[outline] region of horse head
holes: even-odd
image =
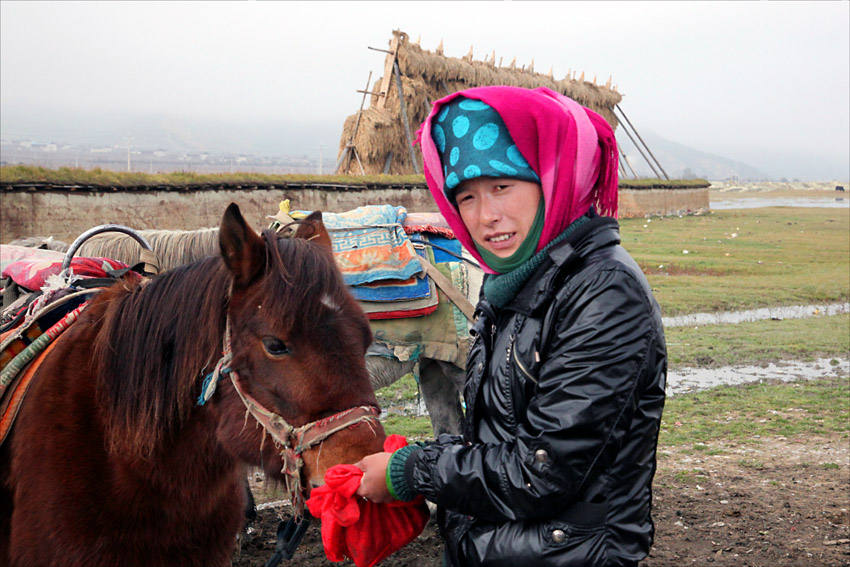
[[[318,211],[303,221],[291,238],[279,238],[275,232],[267,229],[261,237],[249,228],[234,203],[226,211],[219,231],[221,255],[232,280],[227,313],[226,350],[230,350],[230,379],[223,379],[214,399],[221,414],[217,432],[222,443],[243,460],[263,467],[270,477],[285,481],[292,492],[294,482],[304,487],[321,484],[326,470],[335,464],[356,462],[364,455],[382,450],[385,434],[377,418],[377,403],[365,362],[365,353],[373,337],[365,314],[347,290],[333,259],[331,240]]]

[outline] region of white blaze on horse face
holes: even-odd
[[[341,311],[341,305],[332,297],[328,294],[324,294],[320,300],[322,304],[334,311]]]

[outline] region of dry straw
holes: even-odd
[[[585,81],[583,72],[577,80],[574,72],[559,80],[553,78],[551,72],[543,74],[534,71],[532,62],[528,68],[517,68],[514,60],[506,67],[496,63],[495,53],[489,55],[482,61],[473,60],[472,48],[462,59],[443,56],[442,44],[433,52],[422,49],[417,43],[412,43],[404,32],[396,30],[391,44],[397,40],[398,44],[397,56],[409,126],[413,136],[429,113],[432,102],[453,92],[477,86],[506,85],[528,88],[547,87],[569,97],[599,113],[615,128],[619,124],[612,110],[622,99],[621,93],[610,86],[610,78],[606,85],[597,85],[595,80]],[[415,171],[411,162],[395,77],[389,83],[383,108],[378,104],[381,79],[374,83],[369,108],[363,109],[356,135],[357,114],[348,117],[344,124],[338,155],[342,154],[349,142],[353,142],[366,174],[382,174],[389,160],[388,174],[411,174]],[[343,160],[339,173],[360,174],[359,166],[353,157]],[[422,171],[421,155],[417,150],[415,154]],[[391,63],[392,53],[386,56]]]

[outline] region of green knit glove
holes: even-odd
[[[405,478],[405,464],[409,456],[416,451],[421,450],[419,445],[413,444],[400,448],[392,454],[388,463],[386,471],[386,482],[389,493],[394,499],[405,501],[410,501],[414,499],[416,495],[412,488],[408,486]]]

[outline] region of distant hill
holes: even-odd
[[[133,149],[179,151],[192,153],[273,155],[316,154],[320,141],[317,136],[324,136],[326,148],[333,141],[335,151],[341,126],[325,127],[311,125],[285,124],[267,121],[261,123],[241,122],[235,123],[212,119],[205,120],[177,117],[160,114],[148,115],[129,115],[113,112],[48,110],[41,112],[25,108],[0,115],[0,129],[4,140],[30,140],[41,143],[53,142],[85,146],[126,146],[128,133]],[[325,154],[326,158],[332,153],[329,149]]]
[[[753,181],[769,180],[771,176],[745,163],[703,152],[683,144],[666,139],[650,131],[641,131],[641,136],[666,173],[672,178],[700,178],[712,180],[720,180],[735,179]],[[622,129],[618,128],[616,132],[618,143],[626,154],[630,164],[639,177],[656,177],[643,157]],[[627,170],[628,177],[631,177],[631,172]],[[644,148],[644,154],[650,157]]]

